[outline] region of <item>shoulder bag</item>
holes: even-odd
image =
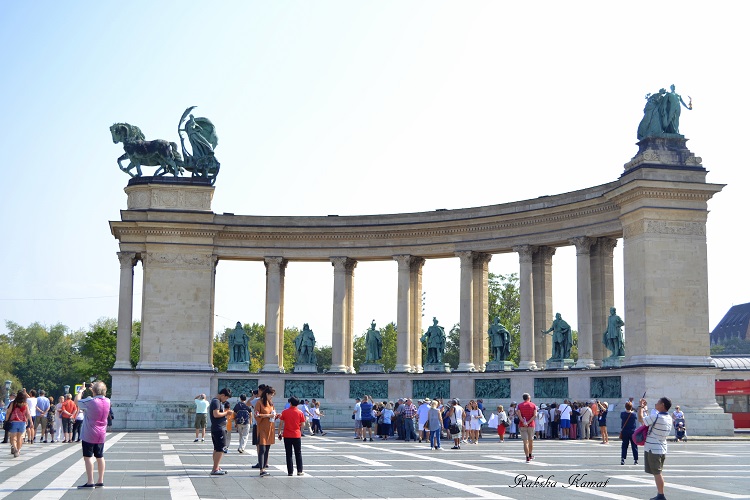
[[[624,422],[618,437],[621,441],[623,438],[623,432],[624,428],[628,423],[633,413],[631,412],[625,422]]]

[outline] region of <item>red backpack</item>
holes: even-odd
[[[25,407],[18,407],[14,402],[13,406],[13,410],[11,416],[10,421],[21,422],[26,422],[26,414]]]

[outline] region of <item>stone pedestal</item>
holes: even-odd
[[[509,361],[493,361],[486,363],[485,371],[490,372],[511,371],[516,367],[513,363]]]
[[[623,356],[617,356],[615,357],[607,357],[602,360],[602,368],[619,368],[623,366],[624,361],[625,357]]]
[[[424,373],[447,373],[451,372],[451,370],[448,363],[441,364],[439,363],[427,363],[424,367]]]
[[[382,364],[378,363],[365,363],[361,365],[360,364],[359,373],[385,373],[384,369]]]
[[[551,359],[547,361],[546,366],[546,370],[567,370],[573,367],[575,363],[573,359],[568,358],[560,360],[558,359],[556,360]]]
[[[293,372],[296,373],[317,373],[317,365],[309,363],[296,363]]]
[[[233,362],[228,364],[227,372],[245,372],[245,373],[249,372],[249,362]]]

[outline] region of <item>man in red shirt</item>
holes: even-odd
[[[523,402],[517,406],[517,413],[519,417],[519,431],[523,440],[524,450],[526,457],[526,463],[534,458],[533,453],[533,444],[535,428],[535,422],[537,415],[537,408],[535,404],[531,402],[530,394],[524,392],[523,397]]]
[[[298,406],[300,402],[295,396],[288,399],[290,406],[281,413],[280,418],[280,425],[278,437],[283,440],[285,448],[287,469],[289,476],[293,476],[292,449],[294,452],[298,476],[304,475],[301,451],[302,426],[305,422],[306,418]]]

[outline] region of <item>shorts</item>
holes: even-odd
[[[523,441],[530,441],[534,439],[535,428],[533,427],[519,427],[519,434],[520,434]]]
[[[658,475],[662,473],[664,463],[666,455],[660,454],[655,454],[652,452],[645,451],[644,468],[645,472],[654,475]]]
[[[257,426],[258,425],[254,424],[252,426],[252,431],[251,444],[255,446],[257,446],[258,445]]]
[[[355,421],[355,429],[361,429],[363,427],[362,422],[361,420],[357,419]]]
[[[460,422],[457,422],[456,425],[458,428],[458,432],[454,434],[455,433],[451,433],[451,437],[454,439],[459,439],[462,431],[462,426]]]
[[[103,458],[104,447],[104,443],[89,443],[85,441],[82,441],[82,449],[84,457],[88,457]]]
[[[364,428],[372,428],[372,420],[363,420],[361,421],[363,429]]]
[[[418,422],[417,427],[418,427],[418,431],[420,431],[420,432],[425,430],[425,422]]]
[[[62,429],[64,433],[71,433],[72,431],[72,427],[73,419],[69,418],[62,418]]]
[[[195,417],[195,429],[205,429],[207,424],[207,414],[203,413],[198,413]]]
[[[221,428],[217,428],[211,427],[211,436],[215,452],[223,452],[224,448],[226,448],[225,435],[225,429]]]
[[[568,419],[561,419],[560,422],[560,428],[562,429],[566,429],[571,428],[571,421]]]
[[[46,431],[48,424],[48,418],[45,416],[38,416],[36,422],[35,420],[35,425],[41,425],[42,432]]]
[[[24,433],[26,429],[26,426],[27,422],[23,421],[11,421],[10,424],[9,433]]]

